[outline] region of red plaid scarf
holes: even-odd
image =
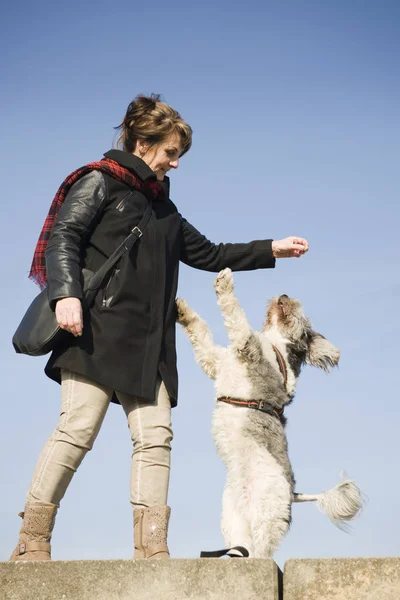
[[[156,180],[148,180],[144,181],[135,176],[133,172],[123,167],[113,160],[106,157],[100,161],[91,163],[80,168],[69,175],[63,182],[59,188],[53,200],[39,237],[35,250],[29,276],[29,278],[39,285],[41,289],[45,288],[47,283],[45,257],[45,253],[50,236],[55,220],[64,201],[72,185],[80,178],[93,170],[98,170],[128,185],[129,187],[149,193],[150,197],[156,199],[162,197],[164,193],[161,187]]]

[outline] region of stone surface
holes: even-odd
[[[343,559],[319,559],[291,560],[287,561],[284,567],[284,578],[283,582],[284,600],[400,600],[400,558],[365,558]]]
[[[197,559],[143,560],[123,560],[89,561],[10,562],[0,564],[0,600],[187,600],[279,600],[279,569],[272,560],[254,559]]]

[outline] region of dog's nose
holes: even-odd
[[[289,298],[288,295],[284,294],[283,294],[279,297],[282,298]]]

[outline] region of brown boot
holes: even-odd
[[[170,558],[167,542],[168,525],[171,511],[170,507],[165,505],[160,505],[147,508],[135,508],[134,513],[134,558],[152,558],[157,559]]]
[[[56,514],[58,506],[50,504],[39,503],[37,504],[26,504],[24,512],[18,514],[23,518],[18,544],[9,560],[12,561],[24,561],[33,560],[37,561],[44,560],[51,560],[51,551],[50,542]]]

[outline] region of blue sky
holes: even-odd
[[[0,443],[2,490],[0,502],[0,560],[6,560],[15,543],[26,492],[37,456],[58,419],[60,389],[42,374],[46,359],[17,356],[11,347],[11,336],[37,289],[27,276],[35,243],[53,195],[64,177],[77,167],[97,159],[113,145],[114,131],[132,98],[139,93],[160,93],[194,127],[194,145],[172,177],[172,198],[184,216],[213,241],[242,241],[298,235],[308,238],[311,251],[301,260],[279,260],[275,270],[235,274],[236,292],[254,328],[261,326],[268,297],[282,293],[297,297],[316,328],[342,349],[340,367],[328,376],[310,367],[303,370],[294,404],[287,410],[289,449],[300,492],[310,493],[332,487],[342,468],[357,480],[369,501],[350,536],[339,531],[312,505],[295,506],[292,528],[275,557],[279,565],[294,557],[365,556],[399,555],[400,530],[398,511],[399,416],[398,392],[400,271],[399,266],[400,58],[400,6],[396,0],[313,1],[183,2],[72,2],[66,3],[17,1],[0,9],[1,86],[2,246],[3,282],[0,302],[3,325],[0,347],[3,395]],[[210,431],[214,388],[194,360],[188,340],[178,331],[180,398],[173,415],[175,435],[172,458],[170,550],[174,557],[198,557],[201,550],[224,547],[218,524],[225,471],[214,449]],[[111,406],[97,441],[75,477],[62,504],[54,533],[53,554],[55,559],[128,558],[132,555],[132,520],[129,499],[130,438],[122,409]],[[228,341],[213,293],[214,275],[182,267],[179,294],[206,318],[219,344]]]

